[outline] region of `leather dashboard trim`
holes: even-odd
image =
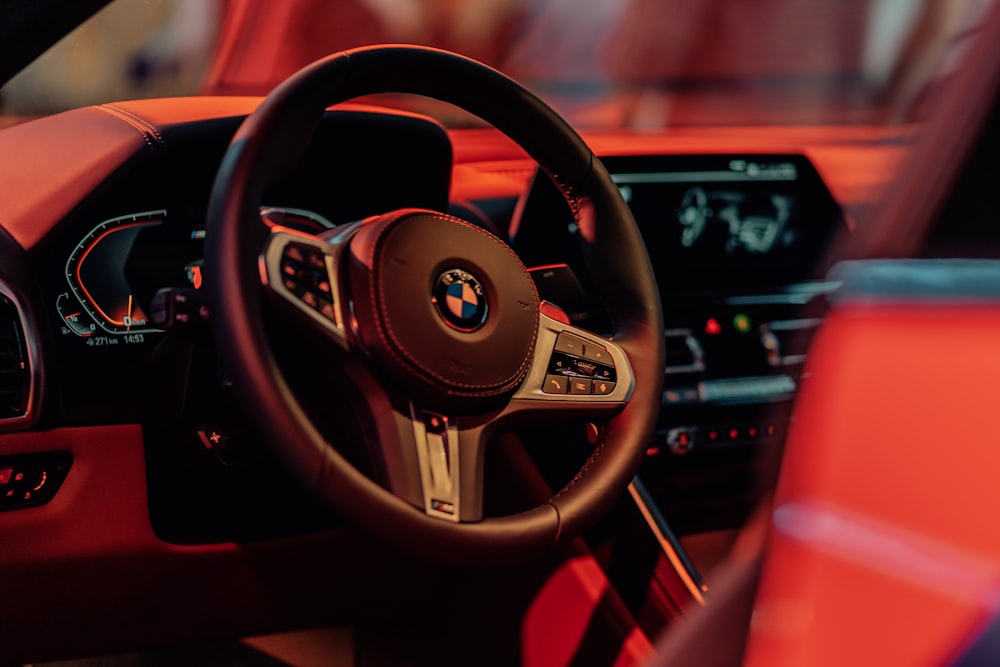
[[[29,251],[38,244],[53,227],[75,208],[80,201],[87,196],[126,161],[149,148],[145,134],[137,131],[134,125],[123,122],[121,118],[97,107],[87,107],[10,128],[0,134],[0,179],[4,184],[0,197],[0,223],[21,246]]]

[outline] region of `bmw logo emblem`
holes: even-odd
[[[487,299],[482,285],[471,273],[458,269],[451,269],[441,274],[434,283],[432,300],[443,320],[450,326],[458,331],[469,332],[476,330],[485,323],[487,316]]]

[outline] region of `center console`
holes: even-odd
[[[825,296],[837,286],[822,279],[827,267],[818,266],[829,239],[846,227],[843,213],[809,160],[801,155],[755,155],[686,155],[614,156],[601,158],[635,217],[659,282],[665,322],[666,363],[660,420],[640,476],[675,531],[685,533],[739,526],[756,501],[768,453],[781,448],[810,340],[825,309]],[[582,241],[565,201],[547,177],[537,174],[513,230],[513,246],[532,270],[541,295],[565,309],[573,323],[603,334],[612,332],[601,302],[595,298],[581,252]]]

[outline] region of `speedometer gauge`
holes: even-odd
[[[126,278],[122,259],[128,256],[141,230],[162,224],[166,215],[166,210],[156,210],[109,219],[94,227],[77,245],[70,254],[65,267],[66,278],[70,288],[86,312],[101,329],[110,334],[121,335],[160,331],[150,325],[147,317],[138,303]]]

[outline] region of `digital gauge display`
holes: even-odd
[[[160,331],[151,325],[126,278],[121,259],[129,255],[141,231],[162,224],[166,216],[165,209],[112,218],[98,224],[79,242],[69,255],[64,271],[71,292],[59,295],[56,306],[66,331],[85,338],[107,334],[127,337],[126,342],[142,342],[141,334]]]
[[[60,319],[61,334],[83,338],[89,347],[145,343],[149,334],[163,331],[152,325],[144,309],[158,289],[164,287],[202,288],[202,254],[205,229],[193,219],[171,219],[168,224],[166,209],[158,209],[111,218],[99,223],[87,232],[70,251],[65,264],[65,278],[68,290],[58,294],[55,305]],[[260,208],[262,221],[269,227],[289,227],[316,235],[335,226],[318,213],[302,209],[272,206]]]

